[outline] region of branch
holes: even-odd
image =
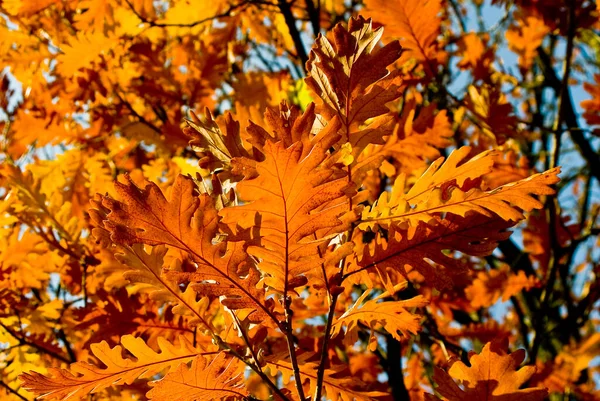
[[[290,305],[291,299],[286,292],[283,299],[285,312],[285,323],[283,331],[286,337],[290,359],[292,366],[296,388],[300,401],[304,401],[305,397],[302,385],[302,380],[301,376],[295,348],[294,339],[292,328],[292,313]],[[287,287],[287,280],[286,285]]]
[[[135,117],[143,124],[149,127],[153,131],[158,134],[162,133],[161,129],[156,126],[148,121],[135,110],[131,104],[120,95],[120,94],[116,87],[114,92],[122,105],[124,105],[130,112]]]
[[[462,17],[459,7],[455,0],[450,0],[449,2],[451,6],[452,9],[456,15],[462,34],[466,34],[467,30],[465,21]]]
[[[385,335],[387,347],[387,364],[388,382],[391,388],[394,401],[410,401],[410,396],[404,382],[402,367],[401,343],[392,337],[389,333]]]
[[[585,137],[578,123],[577,117],[569,90],[568,89],[564,99],[564,106],[561,107],[564,113],[564,122],[568,127],[571,138],[582,156],[590,166],[590,174],[600,181],[600,157],[592,147],[589,142]],[[538,61],[545,77],[545,85],[553,89],[556,94],[560,93],[562,85],[562,81],[557,76],[552,66],[551,60],[549,56],[542,48],[538,48]]]
[[[534,325],[534,336],[530,357],[531,362],[536,361],[538,351],[542,341],[542,332],[545,318],[548,314],[553,296],[553,291],[559,267],[568,268],[568,265],[564,265],[559,261],[563,255],[555,232],[556,220],[560,213],[557,196],[550,196],[546,203],[550,228],[550,244],[552,253],[550,261],[551,265],[548,270],[546,278],[546,283],[540,298],[540,308],[537,313]],[[555,167],[558,163],[560,155],[562,128],[563,121],[567,122],[568,128],[573,128],[570,124],[578,125],[568,85],[576,30],[575,11],[575,6],[571,0],[569,5],[568,20],[568,34],[563,76],[562,81],[554,83],[554,89],[559,95],[557,116],[554,125],[554,147],[550,167]],[[558,81],[553,69],[549,68],[554,75],[553,81]],[[593,175],[595,168],[591,165],[592,161],[588,160]],[[573,139],[574,132],[569,131]],[[600,170],[595,173],[600,177]],[[597,158],[593,159],[600,164],[600,162]],[[579,133],[583,139],[583,134]],[[585,141],[588,147],[589,143]]]
[[[300,33],[296,25],[296,21],[294,16],[291,10],[291,5],[285,0],[278,0],[278,5],[280,10],[283,15],[291,37],[294,43],[296,51],[304,69],[306,68],[306,64],[308,60],[308,56],[306,50],[302,41]],[[306,0],[309,2],[312,0]]]
[[[327,320],[326,327],[323,339],[319,364],[317,372],[317,382],[313,399],[313,401],[320,401],[321,397],[324,377],[325,365],[327,360],[329,341],[333,324],[333,320],[335,313],[335,308],[337,300],[339,294],[334,294],[330,300],[330,305]]]
[[[305,0],[306,4],[306,8],[308,13],[312,28],[314,36],[317,37],[320,32],[320,0],[317,0],[317,5],[314,4],[314,0]]]

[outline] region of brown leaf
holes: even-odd
[[[349,141],[353,148],[358,148],[356,155],[369,143],[382,143],[382,136],[390,133],[377,129],[362,129],[361,127],[368,119],[377,118],[388,119],[389,108],[385,104],[400,97],[401,85],[400,71],[389,72],[387,67],[399,58],[402,52],[401,47],[397,41],[392,42],[383,47],[379,47],[378,43],[383,32],[381,28],[373,30],[371,21],[359,18],[351,18],[347,28],[338,23],[332,32],[332,41],[325,36],[319,35],[310,55],[307,65],[308,75],[305,82],[318,99],[317,112],[330,121],[336,115],[342,124],[343,142]],[[371,126],[376,127],[378,122],[373,122]]]

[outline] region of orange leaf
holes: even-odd
[[[346,345],[351,346],[358,341],[358,336],[359,322],[363,322],[371,328],[371,339],[369,343],[371,347],[376,347],[377,343],[373,331],[379,324],[399,342],[409,333],[416,334],[420,327],[419,323],[421,316],[412,313],[407,310],[408,308],[421,307],[427,305],[428,301],[421,295],[407,300],[397,301],[388,301],[380,302],[379,297],[362,303],[371,292],[367,290],[358,299],[333,325],[332,336],[335,336],[341,332],[342,325],[347,327],[344,339]],[[403,333],[402,337],[399,333]]]
[[[92,352],[106,367],[101,368],[85,362],[74,362],[68,370],[53,368],[49,368],[50,376],[45,376],[33,371],[20,376],[24,389],[31,391],[45,399],[59,399],[66,400],[74,397],[96,392],[113,385],[130,384],[137,379],[151,377],[165,369],[170,369],[189,361],[202,352],[192,346],[190,342],[181,336],[178,348],[160,337],[158,341],[160,352],[156,352],[147,346],[143,339],[130,335],[122,336],[121,344],[111,349],[105,341],[91,346]],[[136,359],[122,358],[123,348],[130,352]]]
[[[427,279],[433,281],[432,285],[438,288],[450,287],[452,282],[451,275],[456,275],[465,271],[466,267],[452,255],[445,254],[446,250],[458,251],[468,255],[477,256],[486,256],[492,253],[497,246],[498,242],[507,239],[511,233],[504,230],[516,223],[505,222],[498,218],[491,218],[481,215],[476,215],[466,218],[450,214],[445,219],[437,218],[437,223],[433,225],[420,222],[414,230],[404,230],[392,224],[389,229],[387,240],[379,234],[375,242],[364,246],[361,257],[350,264],[346,277],[350,276],[368,269],[375,269],[385,274],[385,268],[391,268],[407,276],[406,266],[415,269]]]
[[[539,387],[519,390],[519,388],[529,380],[536,370],[534,366],[527,366],[517,370],[525,358],[525,350],[519,350],[511,354],[507,353],[507,341],[487,343],[480,354],[470,354],[470,368],[460,361],[454,362],[447,373],[438,368],[434,374],[434,380],[438,385],[437,391],[449,401],[465,401],[478,400],[501,401],[542,401],[548,394],[547,390]],[[460,380],[465,389],[460,388],[452,379]],[[434,396],[428,395],[428,400],[438,400]]]
[[[470,286],[465,289],[465,293],[471,301],[471,305],[475,308],[488,307],[494,304],[501,296],[504,303],[513,296],[524,290],[528,290],[539,285],[539,281],[533,276],[526,276],[523,271],[519,271],[517,274],[511,273],[509,267],[505,265],[502,269],[485,272],[480,272],[477,277]]]
[[[283,142],[272,143],[267,142],[264,148],[266,159],[255,166],[259,177],[240,182],[237,188],[241,198],[246,204],[236,207],[226,208],[221,211],[225,222],[231,225],[234,230],[238,226],[245,229],[253,227],[259,230],[258,244],[248,247],[248,253],[260,260],[258,267],[267,276],[264,280],[267,285],[279,292],[284,293],[306,283],[305,275],[323,263],[323,259],[319,257],[317,248],[326,239],[319,239],[314,235],[318,230],[337,227],[340,223],[338,217],[347,210],[349,185],[342,172],[320,165],[328,158],[327,151],[338,136],[330,135],[323,138],[316,136],[311,147],[303,146],[302,142],[297,142],[285,149]]]
[[[408,55],[420,61],[432,60],[435,56],[435,40],[440,33],[441,21],[439,17],[441,10],[441,0],[395,0],[391,1],[381,0],[365,0],[366,6],[365,12],[376,21],[384,25],[387,38],[400,38],[402,46],[407,49]],[[426,64],[426,69],[432,76],[431,66]]]
[[[258,273],[252,270],[243,271],[247,256],[239,243],[230,244],[225,241],[214,245],[213,240],[217,233],[219,219],[212,200],[208,194],[195,195],[196,188],[192,179],[179,175],[172,188],[170,200],[167,200],[156,184],[150,183],[142,191],[130,179],[128,184],[115,183],[117,193],[123,198],[125,202],[119,202],[108,197],[103,197],[102,206],[112,211],[106,217],[103,224],[110,233],[112,241],[123,244],[144,243],[150,245],[167,245],[186,251],[196,264],[196,273],[171,272],[167,277],[183,282],[192,282],[192,287],[202,295],[226,297],[228,306],[243,309],[254,309],[253,319],[257,321],[277,321],[271,310],[270,302],[265,302],[264,292],[255,288]],[[199,285],[194,285],[194,281],[198,281]]]
[[[153,388],[147,394],[149,399],[155,401],[200,401],[223,400],[229,401],[246,399],[248,393],[244,387],[242,371],[238,368],[239,360],[228,356],[224,353],[220,353],[208,363],[205,357],[200,355],[193,359],[190,369],[186,364],[182,364],[175,370],[169,373],[160,380],[152,383]]]

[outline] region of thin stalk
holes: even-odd
[[[239,329],[242,337],[253,359],[253,362],[244,361],[254,372],[258,374],[261,378],[277,395],[281,400],[286,401],[290,401],[282,392],[263,371],[260,365],[259,366],[258,356],[252,347],[250,340],[247,335],[243,328],[239,319],[235,313],[235,311],[230,311],[233,317],[235,322]]]

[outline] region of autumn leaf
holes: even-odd
[[[255,319],[268,323],[277,321],[260,290],[256,289],[257,273],[250,270],[244,277],[239,269],[246,259],[241,244],[213,243],[219,224],[217,212],[209,195],[195,196],[195,185],[192,179],[179,175],[172,188],[170,200],[166,199],[160,189],[153,183],[148,184],[142,191],[130,180],[128,184],[115,183],[117,193],[124,199],[122,203],[107,197],[102,197],[102,206],[110,211],[103,222],[106,229],[111,233],[110,237],[114,242],[126,245],[137,243],[144,243],[150,245],[168,245],[188,253],[197,265],[195,273],[171,272],[170,278],[179,282],[204,281],[206,284],[193,287],[203,295],[224,296],[229,299],[229,306],[244,309],[254,309]]]
[[[36,13],[53,4],[58,2],[58,0],[5,0],[2,4],[10,15],[22,15],[27,16]]]
[[[375,269],[385,275],[386,268],[391,268],[407,276],[407,266],[418,271],[437,288],[451,287],[452,275],[458,275],[466,270],[466,266],[445,252],[446,250],[457,251],[474,256],[486,256],[492,253],[499,241],[505,240],[511,234],[505,230],[516,223],[506,222],[498,218],[491,218],[481,215],[476,215],[466,218],[450,214],[445,219],[436,218],[436,224],[431,225],[421,222],[413,229],[407,230],[391,224],[386,238],[378,234],[373,243],[364,246],[360,252],[361,256],[350,263],[346,277],[350,277],[368,269]],[[360,280],[356,277],[351,280]]]
[[[91,346],[92,352],[105,367],[101,368],[86,362],[78,362],[71,364],[69,370],[54,368],[49,369],[50,374],[45,376],[35,372],[26,373],[20,376],[24,388],[34,393],[44,399],[57,399],[66,400],[78,396],[96,392],[113,385],[128,385],[140,378],[148,378],[166,369],[173,369],[182,363],[187,362],[204,352],[193,347],[191,343],[182,336],[179,340],[179,346],[175,346],[163,339],[158,340],[160,352],[156,352],[147,346],[143,339],[128,335],[121,338],[121,344],[111,348],[105,341]],[[136,359],[123,358],[122,353],[124,349],[131,353]]]
[[[599,201],[600,159],[596,151],[600,120],[600,46],[598,1],[530,0],[276,0],[0,0],[0,399],[5,399],[186,400],[350,401],[387,399],[489,401],[598,398],[598,355],[600,350],[595,313],[600,296]],[[525,348],[531,365],[520,369],[524,351],[511,353],[500,339]],[[580,82],[589,95],[576,102]],[[463,351],[471,344],[480,355]]]
[[[485,79],[490,70],[494,57],[495,48],[487,45],[489,41],[489,35],[485,34],[483,36],[473,32],[467,34],[460,38],[458,45],[463,57],[457,65],[460,68],[464,70],[471,70],[475,79],[476,80]]]
[[[506,33],[506,37],[510,49],[519,55],[519,65],[522,71],[526,71],[531,67],[538,48],[541,45],[544,38],[550,31],[549,27],[545,25],[543,20],[533,15],[518,21],[518,25],[511,27]]]
[[[365,13],[377,22],[383,24],[385,28],[385,34],[387,38],[401,39],[401,43],[409,55],[425,63],[428,74],[433,75],[432,66],[428,65],[429,61],[435,59],[435,41],[440,32],[441,20],[437,17],[441,10],[441,0],[395,0],[391,2],[387,2],[380,0],[367,0]]]
[[[245,229],[256,227],[259,231],[258,243],[248,247],[248,253],[260,260],[258,267],[267,276],[263,281],[270,287],[284,294],[307,282],[306,275],[320,266],[324,260],[318,256],[317,246],[325,240],[313,236],[319,230],[335,227],[340,224],[338,217],[347,210],[348,197],[350,189],[343,173],[321,166],[328,156],[326,152],[337,139],[335,134],[323,138],[315,137],[311,147],[307,148],[299,141],[286,148],[282,142],[265,144],[264,148],[266,160],[256,165],[257,178],[240,182],[238,186],[240,197],[246,204],[240,206],[223,209],[224,222],[230,225],[235,231],[237,226]]]
[[[440,157],[440,151],[451,143],[450,139],[453,134],[446,110],[436,111],[437,105],[431,104],[418,110],[414,102],[407,102],[406,109],[411,110],[395,123],[392,134],[387,137],[384,145],[369,145],[360,156],[352,168],[352,176],[355,181],[364,180],[364,176],[373,169],[380,167],[383,161],[393,158],[395,168],[398,165],[400,172],[408,173],[425,167],[432,161]]]
[[[131,293],[147,293],[152,300],[159,302],[170,302],[173,306],[173,311],[178,314],[191,317],[189,324],[193,327],[201,323],[205,328],[210,327],[204,317],[208,304],[208,299],[196,300],[196,292],[190,287],[184,290],[180,288],[175,280],[170,280],[163,274],[164,258],[168,249],[164,246],[155,246],[148,254],[141,244],[136,244],[131,247],[127,246],[120,246],[114,249],[116,259],[121,263],[120,268],[111,274],[117,274],[132,284],[129,288]],[[99,229],[95,231],[98,236]]]
[[[537,388],[518,389],[529,380],[535,371],[535,367],[528,366],[518,369],[525,358],[525,350],[519,350],[512,353],[507,353],[507,342],[493,342],[486,344],[480,354],[471,354],[469,358],[470,367],[459,361],[454,362],[447,373],[440,369],[436,369],[434,379],[438,386],[436,390],[448,401],[486,400],[503,401],[543,401],[548,393],[545,388]],[[438,398],[428,394],[427,400],[437,400]],[[453,379],[460,381],[463,385],[464,389],[458,386]]]
[[[516,131],[517,125],[517,118],[514,114],[512,105],[508,102],[503,94],[496,87],[489,85],[484,85],[479,88],[471,84],[468,89],[468,95],[465,100],[465,105],[478,119],[480,128],[484,136],[497,142],[498,146],[504,144],[508,138],[513,137]]]
[[[581,107],[585,110],[583,115],[589,125],[600,125],[600,106],[600,74],[594,74],[594,83],[586,82],[583,85],[584,88],[593,98],[584,100],[581,103]],[[596,136],[599,134],[596,128],[593,132]]]
[[[240,124],[234,120],[230,113],[227,113],[223,119],[216,121],[212,118],[210,111],[206,108],[205,113],[205,118],[203,121],[194,115],[194,120],[187,119],[185,123],[189,126],[183,131],[192,138],[190,145],[202,154],[202,158],[201,165],[205,166],[211,170],[218,168],[230,168],[232,157],[250,156],[242,144],[240,133]]]
[[[63,53],[57,57],[58,63],[57,70],[61,75],[68,76],[74,75],[80,68],[88,67],[103,53],[109,51],[114,44],[114,40],[110,37],[105,36],[102,31],[98,31],[87,33],[80,33],[78,35],[70,38],[68,45],[61,46]]]
[[[227,357],[225,353],[220,353],[207,363],[206,357],[201,355],[194,358],[190,368],[185,364],[180,364],[178,368],[169,373],[159,381],[152,382],[153,388],[146,394],[149,399],[155,401],[183,401],[238,400],[247,399],[248,393],[243,386],[242,373],[238,367],[239,361],[231,357]]]
[[[420,327],[419,323],[421,316],[409,312],[408,309],[427,305],[428,301],[421,296],[415,297],[407,300],[379,302],[379,297],[366,301],[365,300],[370,294],[369,289],[362,294],[352,306],[341,315],[333,325],[332,336],[335,336],[341,333],[341,328],[346,325],[346,332],[344,338],[345,343],[348,345],[355,344],[358,338],[359,323],[365,323],[371,330],[371,336],[369,343],[371,350],[377,347],[377,341],[373,331],[380,325],[398,341],[410,334],[416,334]]]
[[[531,195],[551,195],[555,191],[549,186],[558,182],[560,169],[556,168],[540,174],[535,174],[525,179],[485,191],[471,184],[465,188],[465,184],[481,177],[491,171],[493,163],[493,153],[484,153],[458,166],[461,161],[469,152],[470,148],[461,148],[451,154],[446,162],[442,164],[442,157],[433,163],[404,195],[407,177],[402,174],[398,176],[390,193],[383,193],[377,203],[363,212],[363,226],[373,226],[373,222],[394,221],[398,224],[404,223],[413,226],[422,221],[432,221],[434,213],[451,213],[464,217],[471,211],[490,217],[496,215],[505,220],[517,221],[525,218],[521,210],[527,211],[542,208],[543,204]]]
[[[305,81],[318,100],[317,112],[325,117],[329,122],[336,115],[342,124],[343,141],[349,141],[357,156],[368,143],[382,143],[383,135],[389,134],[387,124],[393,118],[388,114],[389,110],[386,104],[400,96],[401,83],[400,70],[391,72],[386,68],[401,56],[402,49],[396,40],[383,47],[377,46],[383,32],[381,28],[373,30],[371,21],[360,17],[351,19],[347,29],[340,24],[333,29],[333,42],[321,34],[312,50],[307,64],[308,76]],[[368,119],[374,119],[366,128],[361,127]]]
[[[522,291],[526,291],[538,286],[539,282],[537,278],[533,276],[527,276],[522,270],[515,274],[510,272],[507,265],[502,268],[497,270],[491,270],[488,272],[479,272],[476,278],[470,286],[465,289],[466,294],[474,308],[488,307],[496,303],[497,300],[501,298],[503,302],[507,301],[513,296],[518,294]]]

